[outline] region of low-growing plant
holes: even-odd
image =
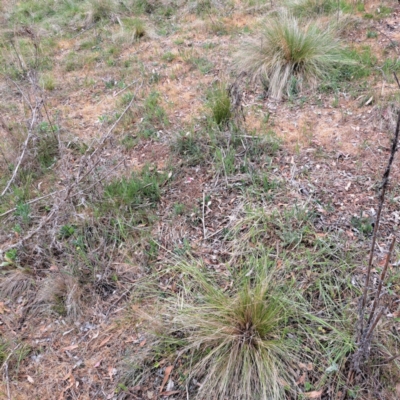
[[[173,206],[173,211],[175,215],[183,215],[185,211],[185,205],[181,203],[175,203]]]
[[[146,32],[146,28],[143,21],[139,19],[135,18],[137,19],[130,20],[132,21],[129,26],[132,31],[133,37],[134,40],[138,40],[145,36]]]
[[[53,75],[47,74],[45,75],[43,75],[40,81],[41,84],[44,89],[49,91],[53,91],[56,87],[55,79],[54,79]]]
[[[322,81],[319,87],[319,91],[327,91],[332,90],[335,92],[344,85],[348,86],[351,81],[368,77],[372,73],[373,67],[377,64],[377,59],[372,50],[369,46],[364,46],[359,49],[346,49],[344,52],[345,56],[343,57],[353,61],[346,64],[338,65],[331,71],[330,75],[325,77]]]
[[[160,184],[165,180],[164,176],[156,171],[152,170],[148,167],[145,167],[141,173],[132,173],[131,177],[118,179],[108,184],[104,190],[104,198],[107,204],[108,204],[114,208],[120,208],[130,210],[132,210],[136,207],[142,207],[147,204],[149,206],[155,205],[160,200],[161,194]]]
[[[3,364],[7,358],[7,357],[9,353],[9,343],[3,338],[1,338],[0,341],[0,365],[3,366]]]
[[[151,136],[155,134],[157,130],[161,129],[169,124],[168,118],[166,113],[164,109],[160,104],[160,95],[157,91],[152,91],[144,101],[141,108],[142,108],[141,112],[142,118],[138,125],[139,133],[142,136],[146,138]]]
[[[117,2],[113,2],[112,0],[87,0],[87,16],[88,22],[92,23],[96,23],[100,21],[109,19],[111,16],[117,5]]]
[[[211,111],[211,115],[214,122],[220,127],[224,125],[228,122],[232,115],[231,108],[231,102],[229,94],[227,89],[224,84],[219,84],[213,88],[209,95],[208,105]]]
[[[83,66],[83,62],[81,57],[80,57],[73,51],[69,53],[68,54],[65,60],[65,68],[66,72],[70,72],[81,69]]]
[[[367,38],[376,38],[378,37],[378,33],[375,31],[367,31]]]
[[[60,231],[59,236],[63,239],[67,239],[72,236],[75,232],[75,227],[71,225],[63,225],[60,229]]]
[[[343,52],[343,47],[339,39],[335,38],[335,33],[332,27],[321,27],[318,23],[311,21],[304,25],[296,18],[285,10],[280,12],[266,20],[265,25],[259,37],[245,43],[237,54],[236,65],[239,73],[246,72],[252,79],[261,81],[270,96],[279,99],[285,94],[289,96],[292,81],[292,77],[296,77],[299,92],[304,87],[315,87],[319,80],[328,76],[338,65],[349,64],[354,64],[354,61],[347,58]]]
[[[389,16],[392,12],[392,8],[386,6],[381,4],[376,10],[376,15],[377,13],[378,18],[384,18]]]
[[[363,216],[363,212],[360,212],[360,216],[352,216],[351,220],[351,224],[360,234],[365,235],[371,235],[373,231],[373,226],[371,218],[367,216]]]
[[[40,136],[37,145],[37,159],[41,168],[45,170],[52,166],[56,160],[59,153],[59,145],[58,141],[53,132],[49,132]]]
[[[336,1],[338,0],[286,0],[286,7],[293,12],[294,15],[304,17],[312,17],[318,15],[325,14],[329,14],[340,11],[349,11],[351,7],[350,8],[349,4],[342,0]]]
[[[176,57],[177,56],[173,53],[169,51],[165,53],[161,57],[163,61],[172,62]]]
[[[18,253],[17,249],[11,249],[7,251],[6,251],[4,256],[6,263],[13,264],[15,263],[17,259]]]
[[[213,69],[214,65],[208,58],[202,56],[198,53],[192,49],[188,50],[184,50],[179,52],[183,60],[194,68],[197,68],[201,73],[205,75],[207,74]]]
[[[179,132],[174,139],[171,144],[172,150],[179,155],[184,157],[187,163],[191,166],[197,165],[203,162],[205,157],[204,146],[205,144],[203,139],[200,134],[196,134],[190,131],[186,132]]]
[[[235,160],[236,152],[233,147],[229,147],[226,149],[220,148],[216,148],[214,153],[215,169],[227,176],[234,174],[236,170]]]
[[[22,224],[26,225],[30,223],[31,217],[31,209],[29,204],[21,202],[20,202],[16,204],[14,215],[20,220]]]
[[[128,91],[129,92],[124,93],[120,99],[120,101],[119,102],[122,107],[126,107],[132,100],[134,98],[134,94],[133,93]]]

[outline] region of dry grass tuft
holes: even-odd
[[[78,279],[72,276],[60,273],[56,275],[51,275],[45,279],[40,288],[35,303],[35,307],[37,311],[46,311],[50,310],[64,316],[67,316],[74,320],[83,312],[83,295],[81,286],[78,281]]]
[[[0,298],[9,298],[14,300],[23,294],[27,292],[34,287],[35,283],[31,273],[27,270],[23,269],[16,269],[8,273],[5,278],[0,281]]]

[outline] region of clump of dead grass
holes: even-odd
[[[83,296],[82,287],[77,278],[71,275],[63,273],[57,273],[54,275],[48,275],[44,281],[42,281],[35,301],[35,310],[41,312],[53,311],[60,315],[69,317],[74,320],[83,312]]]
[[[0,298],[6,299],[6,298],[15,300],[16,299],[23,294],[34,288],[35,284],[32,273],[27,269],[22,269],[18,268],[8,272],[4,278],[0,282]]]

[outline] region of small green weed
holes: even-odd
[[[14,213],[14,214],[23,225],[29,225],[29,224],[31,220],[31,209],[29,204],[23,203],[21,202],[16,205],[16,209]]]
[[[126,107],[134,98],[135,97],[133,93],[128,91],[129,92],[124,93],[121,97],[119,103],[121,107]]]
[[[363,1],[358,1],[356,5],[356,8],[358,12],[364,12],[365,10],[365,5]]]
[[[120,208],[124,210],[132,210],[138,207],[149,206],[153,206],[161,199],[161,189],[160,185],[165,181],[164,175],[152,170],[148,166],[139,174],[133,172],[130,178],[122,178],[109,183],[104,190],[104,201],[111,207],[116,208]]]
[[[111,0],[87,0],[86,4],[87,6],[87,14],[88,22],[92,23],[96,23],[101,21],[110,19],[115,8],[116,2],[115,3]]]
[[[286,5],[288,9],[292,11],[294,15],[304,17],[312,17],[317,16],[323,14],[331,14],[338,11],[338,9],[341,11],[350,11],[349,6],[347,2],[342,0],[336,1],[338,0],[286,0]]]
[[[0,365],[4,365],[3,364],[7,358],[7,357],[9,353],[9,344],[4,338],[0,338]]]
[[[382,69],[387,77],[392,77],[393,73],[399,73],[400,69],[400,60],[396,59],[394,59],[386,58],[382,67]]]
[[[177,56],[173,53],[171,52],[167,52],[163,54],[162,59],[163,61],[172,62],[176,57]]]
[[[185,205],[181,203],[175,203],[173,206],[173,211],[175,215],[183,215],[185,211]]]
[[[180,51],[180,55],[184,61],[193,67],[199,69],[201,73],[205,75],[209,73],[213,68],[214,67],[213,63],[206,58],[201,56],[196,52],[193,50],[182,50],[184,51]]]
[[[358,216],[352,216],[351,221],[350,221],[352,226],[363,235],[367,236],[372,234],[373,230],[373,225],[370,217],[364,217],[362,212],[361,210],[359,218]]]
[[[235,162],[236,152],[234,148],[230,147],[226,149],[220,148],[216,148],[214,153],[214,157],[215,163],[214,165],[216,170],[219,171],[227,176],[234,174],[236,171],[236,167]]]
[[[331,72],[329,76],[325,78],[319,88],[320,91],[332,91],[336,92],[342,86],[354,80],[358,80],[370,76],[371,73],[377,62],[377,59],[369,46],[363,46],[360,50],[352,49],[348,49],[344,51],[346,58],[354,61],[351,63],[336,66]]]
[[[211,111],[211,115],[214,122],[220,127],[227,124],[230,119],[232,115],[231,108],[231,100],[225,85],[223,84],[219,84],[213,88],[209,95],[208,104]]]
[[[59,128],[56,126],[52,126],[46,122],[41,122],[38,126],[38,132],[36,146],[36,157],[38,161],[41,168],[45,170],[49,168],[56,160],[59,153],[59,147],[58,140],[56,136],[56,132]]]
[[[121,144],[125,147],[126,150],[130,150],[134,148],[137,145],[138,141],[135,137],[130,134],[126,134],[121,140]]]
[[[386,6],[381,4],[376,10],[376,13],[379,18],[386,18],[386,17],[390,16],[393,10],[392,8]]]
[[[72,51],[71,52],[70,51],[65,59],[64,66],[66,72],[71,72],[76,70],[80,70],[83,66],[83,59],[76,53]]]
[[[158,92],[152,91],[144,101],[141,107],[142,109],[142,119],[138,126],[140,136],[147,138],[155,135],[159,129],[161,129],[169,124],[166,112],[160,104],[160,95]]]
[[[18,253],[17,249],[11,249],[5,252],[5,260],[9,263],[15,263],[17,259]]]
[[[41,85],[45,90],[52,91],[56,88],[56,83],[54,78],[53,75],[47,74],[45,75],[43,75],[40,80]]]
[[[64,225],[60,228],[59,236],[63,239],[67,239],[74,235],[76,228],[72,225]]]
[[[171,145],[172,150],[185,158],[190,166],[194,166],[200,164],[204,159],[204,152],[202,139],[199,134],[198,136],[192,132],[188,132],[182,132],[177,135],[173,141]]]
[[[131,19],[129,25],[129,29],[133,30],[132,31],[134,41],[135,40],[139,40],[145,36],[146,34],[146,28],[144,23],[142,20],[135,18],[137,19]]]
[[[367,38],[371,39],[372,38],[376,38],[378,37],[378,33],[375,31],[367,31]]]

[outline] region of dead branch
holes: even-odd
[[[384,202],[386,191],[388,186],[391,169],[395,154],[397,150],[400,130],[400,111],[398,115],[396,130],[394,137],[392,142],[391,151],[389,159],[388,164],[384,173],[381,185],[381,191],[379,199],[378,211],[376,217],[372,240],[367,270],[367,275],[362,297],[360,313],[360,325],[359,340],[361,337],[362,333],[364,330],[364,321],[365,309],[371,274],[372,264],[376,242],[377,232],[379,228],[380,220]]]
[[[51,196],[66,190],[66,188],[56,191],[50,193],[36,198],[26,202],[25,204],[33,204],[41,200],[46,198],[51,197]],[[13,212],[18,208],[15,207],[11,209],[1,214],[0,213],[0,218],[4,217]]]
[[[16,243],[12,244],[5,248],[0,251],[0,255],[2,251],[3,252],[5,253],[11,249],[20,247],[27,241],[37,234],[48,222],[50,222],[51,218],[55,215],[56,209],[57,208],[53,207],[52,211],[48,214],[46,218],[42,219],[38,227],[30,232]]]
[[[28,134],[26,139],[23,145],[21,154],[20,155],[18,162],[15,168],[11,177],[6,186],[0,195],[0,198],[4,196],[17,176],[18,171],[24,158],[29,143],[33,135],[33,130],[35,126],[37,117],[38,106],[36,106],[33,110],[30,125],[28,129]]]
[[[381,274],[379,283],[377,291],[371,311],[368,322],[368,326],[370,324],[375,313],[376,308],[379,306],[380,296],[380,295],[384,280],[386,276],[387,271],[390,259],[391,258],[395,243],[395,237],[393,237],[392,240],[385,262],[385,264]]]
[[[207,231],[205,225],[205,192],[203,192],[203,197],[202,212],[202,216],[203,234],[204,240],[206,239]]]
[[[380,281],[366,326],[364,328],[364,323],[368,293],[370,285],[370,280],[374,253],[381,215],[385,198],[386,191],[388,187],[390,174],[395,154],[398,148],[398,144],[400,129],[400,111],[398,115],[396,128],[391,147],[388,163],[381,182],[378,209],[376,217],[368,263],[366,280],[360,304],[359,317],[359,327],[357,337],[357,344],[358,348],[352,356],[350,369],[348,378],[348,382],[352,381],[356,373],[360,372],[360,368],[362,364],[368,357],[370,350],[370,346],[374,330],[384,313],[386,307],[379,308],[382,287],[387,271],[390,260],[394,248],[395,238],[392,239],[383,270],[380,277]],[[395,73],[394,75],[400,89],[400,85]]]

